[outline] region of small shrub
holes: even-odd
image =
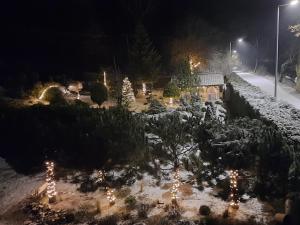
[[[50,103],[51,104],[64,104],[66,103],[66,99],[65,101],[62,91],[57,87],[52,87],[48,89],[45,95],[44,99]]]
[[[134,209],[135,205],[136,207],[136,202],[137,202],[135,197],[131,195],[127,197],[124,201],[125,204],[128,209]]]
[[[166,111],[166,109],[165,104],[164,106],[161,102],[156,99],[152,99],[150,102],[150,105],[148,111],[149,114],[156,114],[161,113]]]
[[[102,218],[97,224],[100,225],[117,225],[119,218],[115,215],[110,215],[112,216],[107,216]]]
[[[163,94],[164,97],[179,97],[181,92],[179,87],[173,82],[169,82],[165,88]]]
[[[119,198],[123,198],[127,197],[130,193],[131,192],[130,188],[123,188],[119,190],[118,190],[116,194],[116,197]]]
[[[93,84],[90,90],[91,97],[92,101],[96,103],[100,106],[102,103],[108,99],[108,92],[106,87],[101,83],[97,83]]]
[[[199,211],[200,215],[206,216],[210,215],[211,211],[209,207],[205,205],[201,205],[203,206],[200,206]]]
[[[143,219],[148,217],[149,205],[145,204],[140,204],[138,207],[138,216],[139,218],[143,218]]]

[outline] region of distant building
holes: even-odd
[[[209,101],[211,102],[216,101],[222,98],[223,98],[224,87],[225,83],[224,79],[224,75],[220,74],[199,74],[199,79],[198,83],[194,85],[198,88],[198,93],[203,101]]]

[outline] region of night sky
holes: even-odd
[[[134,10],[138,1],[110,0],[56,0],[18,1],[1,1],[0,12],[1,27],[0,48],[0,64],[10,65],[37,71],[46,70],[50,68],[54,71],[69,70],[75,67],[85,70],[95,70],[98,64],[111,65],[114,57],[122,61],[126,53],[126,43],[131,37],[137,20],[141,19],[158,49],[162,49],[170,39],[187,35],[187,24],[199,20],[225,34],[221,44],[225,46],[228,42],[242,36],[250,43],[254,43],[256,39],[267,40],[269,45],[274,45],[276,14],[276,6],[277,2],[284,3],[288,1],[265,0],[152,0],[150,10],[143,16],[139,15],[139,10]],[[284,9],[284,11],[291,10],[283,14],[282,29],[286,31],[286,24],[296,21],[296,17],[300,14],[299,9]],[[199,32],[205,33],[205,29],[198,29],[197,25],[191,28],[200,36]],[[287,13],[289,19],[284,18]]]

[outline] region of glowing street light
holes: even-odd
[[[232,52],[235,53],[236,53],[236,50],[232,51],[232,42],[230,41],[229,45],[230,43],[230,56],[232,56]],[[243,38],[238,38],[237,41],[238,43],[242,43],[243,42]]]
[[[290,5],[294,6],[292,5],[297,5],[299,2],[299,0],[294,0],[290,2]]]
[[[298,4],[299,2],[299,0],[293,0],[288,3],[289,4],[278,5],[277,10],[277,24],[276,41],[276,52],[275,69],[275,86],[274,95],[275,99],[277,96],[277,92],[278,74],[278,64],[279,46],[279,33],[280,15],[280,7],[290,6],[294,6]]]

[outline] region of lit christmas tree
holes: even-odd
[[[135,102],[135,98],[134,93],[132,88],[131,83],[128,78],[127,76],[123,81],[122,92],[122,105],[124,106],[128,106],[126,107],[130,106],[131,103]]]
[[[46,164],[47,172],[46,170],[46,175],[47,191],[47,195],[49,199],[49,202],[55,201],[55,197],[57,193],[56,190],[56,184],[54,178],[54,163],[52,162],[47,161]]]
[[[237,186],[238,172],[237,170],[231,170],[230,173],[230,191],[231,189],[230,196],[230,207],[232,207],[234,209],[238,209],[239,207],[239,203],[238,190]]]

